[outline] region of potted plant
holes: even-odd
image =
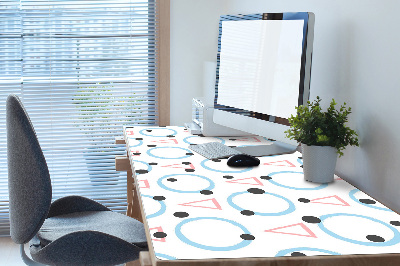
[[[290,129],[285,132],[287,137],[295,140],[301,143],[303,156],[303,168],[305,180],[318,183],[328,183],[333,181],[337,158],[343,155],[343,151],[348,145],[359,146],[357,135],[355,131],[345,125],[348,120],[348,116],[351,112],[351,108],[346,106],[346,102],[341,106],[339,110],[335,109],[336,103],[333,98],[326,112],[322,111],[320,104],[321,100],[319,97],[313,102],[308,101],[308,106],[302,106],[296,107],[297,115],[289,117]]]

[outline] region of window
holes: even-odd
[[[161,73],[168,73],[168,70],[160,69],[161,55],[160,34],[160,17],[159,6],[169,9],[169,1],[157,0],[98,0],[94,1],[69,0],[9,0],[0,2],[0,117],[0,236],[9,234],[5,117],[5,100],[9,93],[17,94],[22,100],[32,120],[49,167],[53,188],[53,199],[73,194],[85,196],[96,200],[117,211],[126,211],[126,173],[115,171],[114,161],[115,155],[125,155],[125,146],[114,144],[116,136],[122,135],[122,125],[156,125],[168,123],[168,111],[165,119],[160,122],[160,98],[169,97],[168,85],[165,89],[165,94],[159,94],[160,86],[163,82],[160,78]],[[168,21],[162,26],[169,28]]]

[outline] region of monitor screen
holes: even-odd
[[[246,21],[222,21],[222,28],[220,63],[220,69],[217,104],[234,107],[245,110],[287,118],[294,113],[298,102],[303,34],[303,20],[250,20]]]
[[[214,110],[213,118],[215,123],[272,139],[291,145],[296,145],[297,143],[286,138],[284,132],[288,127],[288,118],[296,112],[295,107],[306,103],[309,97],[313,35],[314,17],[313,13],[305,12],[291,13],[269,13],[246,15],[233,15],[221,16],[217,64]]]

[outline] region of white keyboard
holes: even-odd
[[[225,158],[238,154],[242,154],[242,152],[240,152],[225,145],[218,142],[209,142],[211,143],[199,144],[193,144],[189,145],[189,148],[193,151],[209,159],[214,159]]]

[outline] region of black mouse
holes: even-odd
[[[260,160],[258,158],[245,154],[236,154],[238,155],[234,155],[228,158],[227,163],[228,166],[236,167],[240,167],[257,166],[260,164]]]

